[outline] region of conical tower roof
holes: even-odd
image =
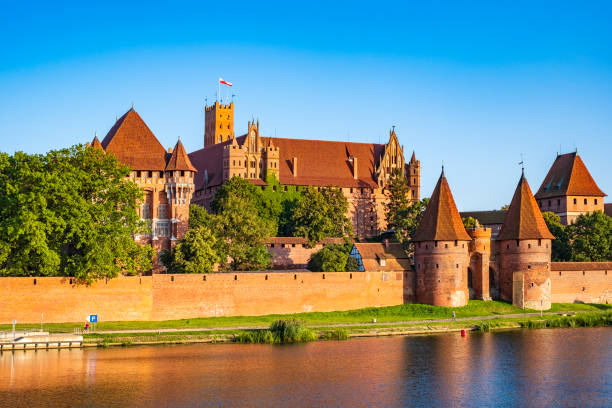
[[[195,167],[191,163],[182,143],[179,139],[174,148],[171,155],[167,165],[165,169],[167,171],[182,170],[197,171]]]
[[[443,171],[432,194],[428,205],[417,229],[413,241],[417,242],[424,241],[451,241],[458,240],[467,241],[471,240],[463,225],[461,218],[458,211],[451,191]]]
[[[96,134],[94,137],[94,138],[91,143],[91,147],[98,148],[104,151],[104,150],[101,143],[98,138]]]
[[[166,166],[166,150],[161,144],[136,111],[132,108],[120,118],[115,123],[101,143],[106,152],[114,154],[120,162],[129,166],[135,170],[158,170],[163,171]]]
[[[523,173],[522,174],[501,228],[500,232],[497,237],[498,241],[505,240],[542,239],[554,239],[554,236],[549,231],[526,179]]]

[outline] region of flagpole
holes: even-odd
[[[218,90],[217,101],[220,102],[219,100],[220,98],[220,78],[218,81]]]

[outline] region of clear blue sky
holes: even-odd
[[[237,134],[245,131],[248,119],[259,118],[263,134],[294,138],[386,142],[391,125],[395,125],[407,159],[414,149],[422,165],[422,195],[431,194],[443,161],[459,210],[495,209],[510,201],[521,171],[517,163],[523,153],[528,181],[536,191],[558,151],[573,151],[576,147],[601,188],[612,195],[612,7],[604,2],[461,2],[416,2],[412,5],[377,2],[323,2],[262,4],[255,2],[220,4],[211,2],[140,4],[104,2],[6,3],[0,11],[0,151],[40,152],[91,140],[95,130],[102,137],[132,103],[165,147],[173,146],[179,135],[190,152],[203,146],[203,99],[215,97],[218,76],[234,82]]]

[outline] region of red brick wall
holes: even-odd
[[[67,278],[38,278],[35,286],[32,278],[0,278],[0,323],[9,323],[14,319],[22,323],[40,323],[40,313],[44,312],[44,322],[84,322],[88,314],[98,314],[100,321],[139,320],[163,320],[212,316],[257,315],[276,313],[294,313],[312,311],[330,311],[403,304],[405,293],[412,293],[412,278],[405,279],[402,273],[367,272],[317,273],[258,272],[254,273],[223,273],[204,275],[158,275],[143,277],[125,277],[96,283],[91,286],[71,285]]]
[[[585,263],[586,268],[583,270],[563,270],[563,263],[552,263],[551,279],[552,287],[552,302],[559,303],[571,303],[575,302],[594,303],[612,303],[612,269],[606,269],[610,265],[601,264]]]
[[[456,247],[454,241],[437,241],[437,246],[433,241],[417,243],[415,247],[416,289],[416,298],[418,303],[422,303],[439,306],[457,307],[467,304],[469,297],[467,277],[469,264],[468,241],[458,241]]]

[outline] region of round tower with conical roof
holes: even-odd
[[[500,297],[518,307],[540,310],[550,309],[551,303],[551,277],[550,273],[551,251],[551,240],[555,238],[548,229],[523,172],[521,176],[499,234],[496,239],[500,256],[499,262],[500,268]]]
[[[416,272],[416,294],[417,302],[431,305],[456,307],[466,305],[469,299],[468,282],[468,268],[469,262],[468,245],[471,239],[464,227],[457,209],[449,186],[443,170],[431,197],[422,219],[414,236],[414,256]]]

